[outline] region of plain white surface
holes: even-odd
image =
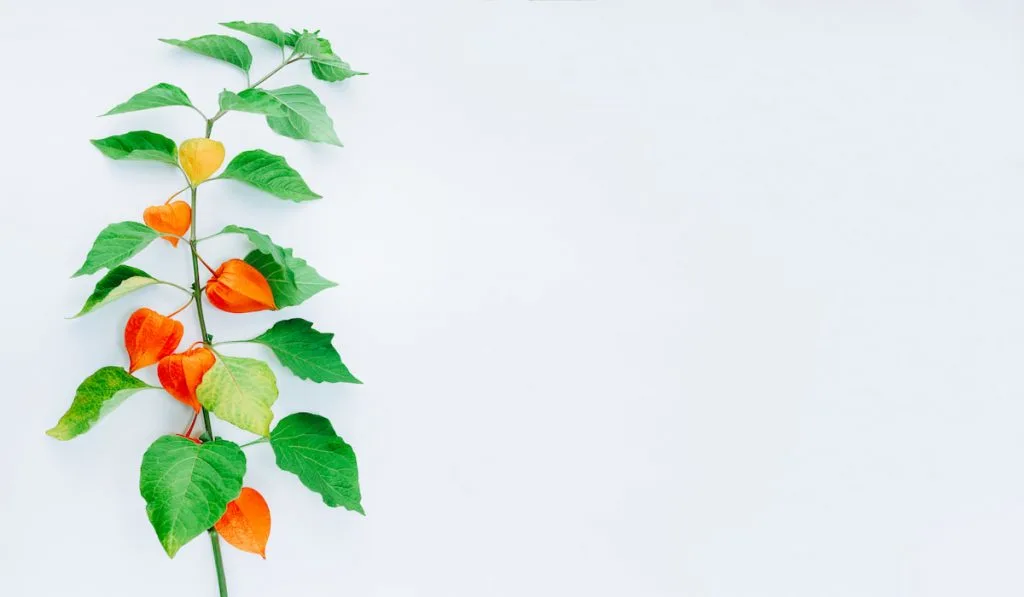
[[[102,119],[93,116],[158,81],[175,83],[211,112],[219,89],[242,87],[239,72],[155,41],[220,31],[218,20],[262,20],[322,30],[343,57],[372,76],[333,87],[287,71],[274,84],[305,83],[321,94],[347,147],[339,149],[278,138],[255,115],[231,114],[215,128],[231,154],[256,146],[284,155],[326,199],[299,207],[226,182],[203,188],[201,233],[231,222],[263,229],[342,285],[289,312],[336,334],[344,358],[366,386],[314,385],[280,372],[278,414],[307,409],[326,413],[359,454],[367,518],[330,509],[273,464],[269,450],[249,449],[249,484],[265,493],[275,518],[267,561],[227,548],[226,563],[233,597],[284,595],[414,596],[997,597],[1024,593],[1024,432],[1024,314],[1024,169],[1024,6],[1010,1],[682,2],[378,1],[368,2],[1,2],[3,226],[4,438],[0,461],[0,593],[5,595],[214,596],[211,554],[204,536],[168,561],[146,520],[136,481],[141,453],[153,438],[184,426],[184,408],[154,392],[133,398],[88,434],[66,444],[42,435],[65,409],[79,380],[101,365],[123,363],[120,330],[134,305],[173,309],[180,297],[166,289],[150,289],[80,320],[68,321],[99,278],[69,280],[97,232],[108,222],[135,218],[178,186],[177,174],[157,165],[106,161],[86,140],[144,127],[181,139],[202,133],[196,114],[177,107]],[[158,242],[131,263],[174,279],[188,279],[186,253]],[[214,316],[210,325],[217,338],[246,337],[267,328],[275,315]],[[273,66],[274,49],[248,37],[259,74]],[[238,239],[209,243],[213,260],[239,254]]]

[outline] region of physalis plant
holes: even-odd
[[[211,136],[216,122],[232,111],[262,115],[273,132],[295,139],[341,146],[326,110],[314,92],[302,85],[272,88],[264,84],[287,65],[307,63],[315,79],[336,83],[361,74],[333,53],[330,42],[314,31],[285,31],[270,23],[234,21],[221,25],[279,46],[282,62],[255,82],[250,82],[251,53],[246,44],[232,36],[212,34],[186,40],[164,39],[166,43],[231,64],[245,73],[246,87],[238,92],[222,91],[217,112],[208,117],[175,85],[160,83],[113,107],[106,116],[173,105],[193,109],[203,118],[205,136],[180,141],[143,129],[91,141],[102,154],[115,160],[150,160],[181,171],[185,185],[163,203],[141,209],[141,221],[126,221],[109,225],[99,233],[76,277],[105,271],[76,318],[147,286],[162,285],[188,295],[186,303],[170,314],[143,307],[130,314],[123,333],[128,365],[104,366],[80,383],[70,408],[47,434],[62,441],[82,435],[135,392],[158,388],[190,409],[181,431],[157,438],[142,455],[140,490],[150,522],[169,557],[205,531],[211,537],[221,597],[227,594],[219,537],[238,548],[264,557],[271,524],[269,507],[258,490],[244,485],[246,458],[243,448],[268,444],[279,466],[321,497],[326,505],[363,513],[355,454],[324,416],[298,412],[275,422],[272,408],[279,395],[274,373],[264,360],[232,356],[225,351],[228,344],[245,342],[265,345],[290,372],[310,382],[361,383],[346,367],[332,343],[333,334],[315,330],[312,323],[300,318],[284,319],[254,338],[215,343],[205,322],[204,305],[237,314],[295,306],[333,285],[290,249],[276,245],[267,234],[236,224],[198,236],[197,199],[199,188],[216,180],[244,183],[277,198],[300,203],[320,198],[283,157],[258,149],[238,151]],[[193,280],[183,284],[162,280],[123,262],[160,240],[184,248],[192,264]],[[212,267],[200,255],[201,242],[225,234],[243,235],[253,247],[250,253]],[[257,437],[241,446],[214,435],[210,414]],[[202,338],[186,340],[178,318],[195,309]],[[139,379],[134,372],[153,365],[162,388]],[[222,170],[227,153],[234,155]]]

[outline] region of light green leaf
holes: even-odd
[[[274,326],[262,334],[248,341],[265,345],[271,349],[285,367],[302,379],[309,379],[315,382],[334,382],[363,383],[354,377],[343,363],[339,354],[332,344],[333,333],[323,333],[312,328],[312,322],[297,318],[277,322]]]
[[[265,362],[255,359],[236,357],[229,357],[218,354],[216,363],[204,376],[196,391],[199,403],[222,419],[240,428],[265,437],[270,432],[269,425],[273,418],[271,407],[278,397],[278,390],[273,372]]]
[[[272,257],[276,263],[285,269],[286,274],[290,280],[294,281],[294,274],[288,267],[285,251],[283,248],[273,243],[270,237],[254,229],[235,225],[227,225],[221,232],[221,234],[232,233],[242,234],[246,236],[251,243],[255,246],[257,250]]]
[[[142,160],[155,160],[173,165],[177,165],[177,149],[174,141],[162,135],[148,131],[134,131],[118,135],[89,141],[105,155],[113,159]]]
[[[248,73],[252,63],[252,56],[247,46],[238,39],[224,35],[210,34],[186,40],[168,39],[160,39],[160,41],[179,47],[213,58],[227,62],[239,68]]]
[[[84,433],[94,426],[99,420],[118,406],[137,391],[154,387],[131,375],[121,367],[107,366],[98,370],[83,381],[78,387],[71,406],[54,427],[45,433],[50,436],[62,441],[66,441]]]
[[[240,181],[280,198],[298,202],[316,199],[321,197],[310,189],[299,173],[292,168],[283,157],[260,150],[249,150],[236,155],[225,169],[220,178]]]
[[[320,276],[316,270],[307,264],[305,260],[293,256],[292,249],[284,249],[287,268],[283,268],[274,261],[272,257],[259,251],[252,251],[243,259],[258,270],[267,280],[271,288],[278,309],[299,304],[321,291],[338,285]],[[294,282],[289,281],[287,270],[291,271],[294,276]]]
[[[181,106],[194,107],[187,95],[183,90],[173,85],[165,83],[160,83],[135,95],[125,102],[114,107],[103,116],[168,106]]]
[[[154,240],[159,238],[159,233],[153,229],[141,223],[127,221],[109,225],[100,232],[81,267],[71,277],[94,273],[104,268],[111,268],[121,263],[140,252]]]
[[[287,112],[277,99],[260,89],[246,89],[237,94],[224,89],[219,96],[219,105],[221,110],[229,110],[259,114],[269,116],[286,116]]]
[[[220,23],[223,26],[266,40],[279,46],[283,47],[288,39],[288,35],[276,25],[270,23],[258,22],[233,21]]]
[[[246,457],[235,443],[220,439],[199,444],[180,436],[167,435],[159,438],[147,449],[143,457],[140,473],[140,492],[146,503],[147,515],[166,553],[173,558],[180,548],[211,527],[223,516],[229,502],[239,496],[246,468]]]
[[[365,75],[369,73],[354,71],[349,64],[334,54],[329,41],[322,38],[317,38],[318,51],[311,55],[311,70],[314,77],[327,82],[339,82],[351,77]]]
[[[267,122],[271,129],[281,135],[296,139],[320,142],[342,146],[334,130],[332,121],[318,97],[309,89],[300,85],[294,85],[277,89],[265,91],[276,99],[286,110],[286,116],[267,116]]]
[[[97,284],[93,292],[88,298],[79,312],[73,317],[77,318],[91,311],[116,300],[127,294],[144,287],[160,283],[147,273],[132,266],[120,265],[110,270]]]
[[[322,496],[324,503],[331,507],[341,507],[363,514],[356,458],[352,448],[337,435],[328,419],[311,413],[295,413],[281,420],[270,435],[270,441],[279,468],[296,474],[304,485]]]

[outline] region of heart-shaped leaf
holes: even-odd
[[[246,467],[246,457],[237,445],[229,441],[219,439],[201,444],[180,436],[169,435],[158,438],[144,453],[140,473],[140,491],[147,504],[147,514],[165,551],[172,559],[181,547],[214,525],[224,514],[230,501],[239,496]]]

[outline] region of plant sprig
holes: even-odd
[[[205,531],[211,538],[220,596],[228,596],[219,538],[236,547],[264,556],[270,529],[269,507],[258,491],[243,485],[247,462],[242,449],[269,443],[279,467],[293,474],[328,505],[363,513],[355,454],[326,418],[312,413],[294,413],[273,424],[278,388],[274,371],[264,360],[223,355],[218,347],[243,342],[260,344],[270,349],[283,367],[302,379],[320,382],[362,383],[347,369],[333,343],[333,334],[317,331],[311,322],[296,318],[279,321],[264,333],[249,339],[214,343],[203,310],[208,306],[236,314],[294,306],[335,285],[289,249],[275,244],[268,234],[235,224],[203,236],[198,235],[198,188],[213,179],[241,182],[282,200],[304,202],[321,198],[283,157],[258,149],[237,152],[221,171],[226,147],[212,136],[214,125],[230,111],[262,115],[273,132],[295,139],[341,146],[331,119],[315,92],[299,84],[271,90],[262,85],[289,65],[307,61],[315,79],[335,83],[360,74],[334,54],[331,44],[316,31],[286,32],[273,24],[236,21],[221,24],[280,46],[282,62],[250,84],[251,52],[241,40],[217,33],[185,40],[163,39],[166,43],[231,64],[244,72],[247,87],[237,92],[222,91],[217,112],[207,117],[180,87],[162,82],[138,93],[105,113],[111,115],[170,106],[189,107],[203,118],[205,135],[179,143],[156,132],[137,130],[91,141],[96,148],[111,159],[159,161],[180,170],[187,184],[161,203],[144,209],[142,220],[113,223],[100,232],[75,277],[106,271],[76,317],[82,316],[148,286],[171,286],[189,295],[188,301],[167,316],[143,307],[129,317],[124,336],[131,367],[103,366],[80,384],[69,409],[47,434],[65,441],[87,432],[125,400],[140,390],[160,389],[191,408],[183,433],[160,436],[145,452],[140,471],[140,491],[147,504],[147,516],[169,557]],[[175,247],[185,243],[194,275],[188,286],[161,279],[124,263],[161,237]],[[251,253],[213,267],[198,254],[198,243],[225,234],[242,234],[252,244]],[[211,414],[257,436],[240,446],[214,435]],[[179,353],[184,327],[174,318],[194,306],[201,337]],[[160,388],[135,377],[136,370],[156,364]],[[198,418],[203,419],[203,432],[193,437]],[[177,198],[188,191],[188,202]]]

